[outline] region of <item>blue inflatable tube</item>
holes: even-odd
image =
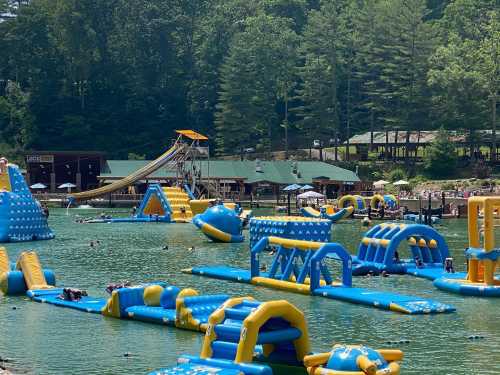
[[[17,270],[13,270],[5,273],[0,277],[0,288],[4,294],[9,295],[19,295],[27,293],[27,287],[25,282],[23,273]],[[56,286],[56,279],[55,274],[52,270],[48,269],[44,269],[44,275],[48,285]]]
[[[444,277],[437,279],[433,282],[434,286],[441,290],[463,295],[471,296],[488,297],[500,297],[500,286],[491,286],[475,284],[465,282],[462,282],[459,280]]]

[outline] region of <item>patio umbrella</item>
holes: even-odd
[[[394,186],[398,186],[409,185],[409,182],[405,180],[400,180],[393,183]]]
[[[303,186],[299,189],[302,190],[309,190],[314,189],[314,187],[310,185],[307,185],[307,184]]]
[[[376,181],[372,184],[376,187],[384,187],[382,186],[386,185],[391,183],[388,181],[383,180],[380,180]]]
[[[36,190],[40,189],[44,189],[48,187],[47,186],[41,183],[37,183],[32,185],[31,184],[30,188]]]
[[[287,192],[287,215],[291,216],[291,208],[290,197],[291,193],[300,189],[301,187],[300,185],[296,184],[291,184],[293,185],[289,185],[282,189]]]
[[[308,191],[304,193],[298,195],[297,198],[301,199],[316,198],[323,198],[324,196],[323,194],[313,191]]]
[[[68,193],[70,193],[72,188],[76,187],[76,185],[68,182],[66,183],[64,183],[58,186],[59,189],[62,189],[67,188],[68,189]]]
[[[302,187],[300,185],[296,184],[291,184],[293,185],[289,185],[282,189],[284,191],[293,191],[298,190]]]

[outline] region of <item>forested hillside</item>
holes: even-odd
[[[239,153],[242,148],[251,147],[265,151],[308,146],[315,139],[345,141],[351,134],[372,130],[423,130],[444,128],[468,132],[473,138],[475,129],[494,129],[500,82],[500,13],[498,0],[127,0],[47,0],[13,1],[0,0],[3,19],[0,25],[0,154],[17,152],[27,149],[70,149],[103,150],[115,157],[124,157],[130,152],[154,156],[164,149],[175,128],[193,128],[209,135],[218,153]]]

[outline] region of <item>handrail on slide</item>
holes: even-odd
[[[131,185],[149,175],[157,170],[173,159],[185,146],[183,143],[179,142],[179,138],[172,147],[153,161],[126,177],[120,180],[114,182],[109,185],[97,188],[92,190],[71,194],[70,197],[75,200],[80,200],[98,197],[122,189]]]

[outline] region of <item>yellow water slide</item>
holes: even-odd
[[[16,269],[22,271],[24,276],[25,282],[28,290],[32,290],[49,289],[54,287],[47,284],[42,267],[36,252],[30,251],[26,251],[21,253],[18,260],[16,265]]]
[[[1,275],[6,272],[10,271],[10,264],[7,252],[5,248],[6,247],[0,247],[0,275]]]
[[[183,190],[179,187],[164,187],[163,190],[167,199],[172,212],[171,217],[172,221],[177,222],[191,222],[193,215],[190,204],[190,200],[188,194]]]
[[[182,152],[186,146],[182,143],[176,142],[169,150],[150,163],[126,177],[111,184],[95,189],[83,192],[71,194],[74,199],[79,200],[94,198],[125,188],[146,177],[165,165],[167,163],[175,158],[175,156]]]
[[[10,176],[9,178],[8,167],[8,162],[3,158],[1,159],[0,160],[0,191],[11,191]]]

